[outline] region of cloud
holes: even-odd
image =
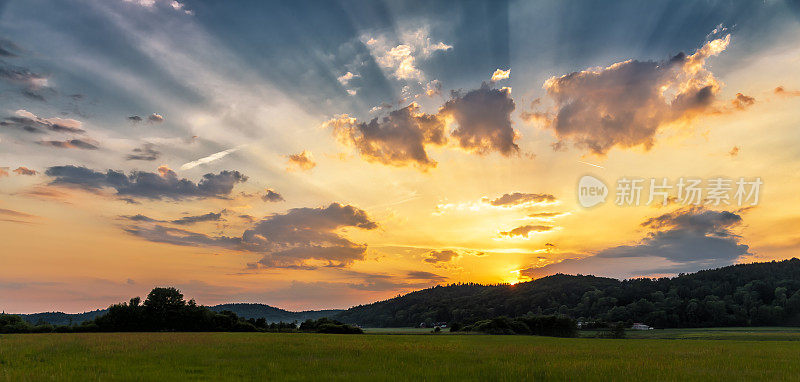
[[[507,70],[497,69],[496,70],[492,75],[490,80],[494,82],[509,78],[510,76],[510,69]]]
[[[182,225],[186,225],[198,223],[200,222],[217,221],[221,220],[222,213],[215,213],[211,212],[202,215],[188,216],[177,219],[170,221],[172,223]]]
[[[268,188],[265,193],[262,197],[262,200],[266,202],[278,202],[286,200],[278,193],[273,190]]]
[[[132,153],[127,156],[127,160],[136,160],[153,161],[159,158],[161,153],[155,149],[155,145],[151,143],[145,143],[140,147],[132,149]]]
[[[89,139],[69,139],[71,140],[60,141],[48,140],[38,141],[37,143],[41,145],[46,146],[58,148],[73,149],[96,150],[99,148],[99,143],[93,140]]]
[[[740,147],[738,146],[734,146],[728,153],[729,156],[734,157],[738,156],[740,152]]]
[[[455,139],[461,148],[481,155],[496,151],[504,155],[509,155],[519,152],[519,148],[514,141],[518,135],[511,126],[511,114],[515,108],[515,104],[508,91],[503,89],[494,89],[484,82],[480,88],[463,93],[453,91],[451,99],[438,111],[440,116],[453,118],[458,127],[451,132],[451,137]]]
[[[432,251],[428,253],[424,259],[425,262],[432,263],[434,264],[444,262],[448,262],[455,259],[459,257],[458,253],[452,250],[442,250],[440,251]]]
[[[346,275],[360,279],[358,282],[345,283],[352,289],[364,291],[394,291],[412,289],[417,289],[431,286],[431,285],[445,280],[448,278],[428,272],[420,271],[413,271],[409,272],[404,276],[400,276],[385,274],[374,274],[352,271],[343,271]]]
[[[222,220],[222,212],[218,213],[214,213],[212,212],[200,215],[188,216],[172,220],[157,220],[141,214],[125,216],[120,216],[123,218],[134,222],[157,223],[171,223],[181,225],[189,225],[202,222],[214,221],[218,221]]]
[[[361,122],[344,114],[325,123],[324,127],[332,129],[334,134],[340,142],[348,146],[354,147],[363,158],[368,161],[397,166],[402,166],[413,164],[423,169],[431,168],[436,166],[436,162],[429,158],[425,148],[426,144],[441,145],[446,144],[445,127],[444,122],[434,115],[427,114],[420,112],[417,104],[413,103],[407,107],[393,111],[383,118],[374,118],[369,123]]]
[[[508,207],[533,204],[536,203],[547,203],[554,202],[557,200],[555,196],[550,194],[536,193],[529,193],[513,192],[515,193],[505,194],[498,198],[490,201],[485,197],[483,201],[488,201],[492,206],[501,207]]]
[[[362,40],[380,67],[389,72],[390,75],[399,80],[410,80],[425,81],[425,74],[418,68],[417,60],[430,58],[434,52],[451,50],[452,46],[442,42],[434,43],[429,36],[428,28],[424,27],[414,30],[402,31],[399,36],[399,43],[391,43],[386,36],[380,36],[372,37],[368,35],[362,36]]]
[[[9,176],[8,168],[6,167],[0,167],[0,178]]]
[[[46,170],[45,174],[54,178],[50,184],[77,187],[92,190],[97,190],[103,188],[112,188],[116,190],[117,195],[157,199],[167,198],[177,200],[188,198],[203,198],[212,197],[221,198],[230,194],[235,184],[245,182],[248,178],[237,171],[222,171],[217,174],[210,173],[203,175],[202,179],[196,183],[187,179],[179,179],[174,171],[165,166],[158,167],[158,174],[149,172],[135,171],[126,176],[123,171],[108,170],[104,173],[83,167],[68,165],[51,167]]]
[[[425,94],[430,97],[433,97],[441,94],[442,86],[440,81],[436,80],[432,80],[427,83],[425,87]]]
[[[783,86],[779,86],[774,89],[774,93],[779,95],[788,96],[800,96],[800,91],[796,90],[786,90]]]
[[[28,98],[39,101],[45,101],[44,97],[40,91],[49,89],[48,84],[48,77],[44,75],[34,72],[27,68],[18,66],[12,65],[0,60],[0,79],[12,84],[22,87],[21,93]]]
[[[433,282],[439,282],[443,281],[447,279],[447,277],[438,275],[430,272],[422,271],[412,271],[408,272],[408,279],[421,280],[425,280]]]
[[[137,115],[133,115],[126,118],[133,123],[138,123],[142,121],[143,119],[143,118]]]
[[[19,218],[36,218],[37,216],[30,214],[13,210],[8,209],[0,208],[0,215],[9,216]]]
[[[20,52],[21,48],[11,41],[0,37],[0,57],[5,57],[10,58],[17,57],[19,54],[14,52]]]
[[[569,213],[557,212],[539,212],[535,213],[532,213],[527,216],[534,219],[545,220],[551,220],[555,218],[563,216],[568,214]]]
[[[323,127],[331,129],[334,135],[340,143],[355,148],[363,159],[392,166],[404,166],[413,165],[424,171],[436,166],[437,162],[429,157],[426,146],[443,146],[451,142],[467,151],[481,155],[496,151],[508,156],[518,152],[519,148],[514,142],[517,136],[511,125],[510,115],[515,106],[508,91],[494,89],[484,82],[480,88],[463,93],[453,92],[450,100],[443,105],[436,114],[421,113],[419,104],[413,103],[406,107],[392,111],[382,118],[375,117],[369,122],[362,122],[346,114],[340,115],[324,123]],[[448,121],[455,121],[456,127],[448,134]]]
[[[30,169],[26,167],[18,167],[17,169],[13,170],[13,172],[19,175],[23,175],[30,176],[36,175],[38,172],[34,170]]]
[[[264,218],[245,231],[241,237],[213,236],[168,227],[158,224],[126,227],[127,232],[151,241],[191,246],[218,247],[262,253],[263,257],[256,262],[250,264],[250,268],[275,268],[314,269],[320,266],[333,267],[346,267],[358,260],[363,260],[367,248],[365,244],[354,243],[342,236],[338,231],[347,227],[369,230],[375,229],[379,226],[367,216],[366,212],[353,206],[332,203],[328,207],[312,208],[294,208],[283,214],[275,214]]]
[[[124,2],[140,6],[151,11],[160,8],[164,8],[171,9],[175,11],[179,11],[187,15],[192,15],[194,14],[193,10],[185,9],[185,3],[174,0],[123,0]]]
[[[538,225],[525,225],[513,229],[509,231],[501,231],[500,234],[501,236],[510,237],[517,237],[528,238],[531,232],[544,232],[549,231],[554,228],[550,226]]]
[[[548,79],[544,84],[545,91],[555,104],[556,110],[548,127],[552,128],[559,140],[571,141],[578,147],[599,155],[604,155],[614,146],[625,148],[641,146],[648,150],[654,143],[656,133],[662,126],[681,120],[687,121],[703,113],[713,111],[712,104],[722,85],[706,67],[707,60],[725,50],[730,42],[730,34],[722,38],[710,41],[691,55],[679,54],[664,62],[630,60],[616,63],[604,68],[593,68]]]
[[[741,242],[741,237],[733,233],[733,229],[742,223],[742,217],[737,212],[708,210],[702,207],[686,207],[644,221],[641,226],[649,231],[644,238],[634,244],[617,246],[604,249],[591,256],[569,260],[539,268],[529,268],[521,273],[527,276],[536,277],[559,272],[567,272],[627,277],[644,276],[652,274],[673,274],[681,272],[689,272],[733,264],[741,257],[749,254],[749,247]]]
[[[67,119],[55,117],[53,118],[41,118],[26,110],[20,109],[15,112],[15,116],[7,117],[4,121],[0,122],[0,126],[11,128],[17,128],[32,133],[41,133],[47,130],[62,133],[73,133],[82,134],[86,132],[82,127],[82,122],[74,119]]]
[[[202,164],[206,164],[220,159],[226,157],[226,156],[239,150],[246,145],[241,145],[236,147],[219,152],[210,155],[184,164],[179,168],[182,170],[187,170],[195,167]]]
[[[156,113],[153,113],[147,117],[149,123],[160,123],[164,121],[164,117],[161,115]]]
[[[752,106],[755,102],[755,97],[747,96],[741,93],[737,93],[735,98],[731,101],[734,108],[739,110],[743,110],[750,106]]]
[[[305,150],[298,154],[292,154],[287,156],[290,167],[286,170],[295,170],[308,171],[314,168],[316,164],[313,159],[312,152]]]
[[[354,78],[358,77],[360,76],[349,71],[342,75],[337,78],[337,79],[342,85],[346,85]]]

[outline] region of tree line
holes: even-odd
[[[106,313],[79,325],[69,325],[31,324],[23,320],[20,316],[8,314],[0,314],[0,333],[86,332],[133,332],[156,331],[186,331],[193,332],[216,331],[239,332],[305,332],[328,333],[362,333],[361,329],[335,320],[321,318],[317,320],[309,319],[301,324],[284,322],[268,323],[265,318],[243,318],[230,311],[215,312],[204,306],[199,305],[193,300],[186,301],[180,291],[173,287],[153,288],[143,303],[138,296],[126,302],[110,306]]]

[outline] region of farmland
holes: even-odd
[[[653,380],[761,379],[784,380],[800,375],[800,330],[781,328],[684,329],[629,332],[629,339],[557,338],[530,336],[494,336],[470,334],[403,335],[403,330],[367,330],[367,335],[346,335],[258,333],[97,333],[0,335],[0,379],[17,381],[49,379],[68,380],[198,379],[339,380],[517,380],[521,379],[592,380],[624,379]],[[409,330],[407,334],[422,334],[422,330]]]

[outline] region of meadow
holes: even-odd
[[[290,333],[116,333],[27,334],[0,335],[0,379],[17,381],[36,380],[233,380],[237,379],[350,381],[355,380],[601,380],[617,379],[654,380],[795,380],[800,374],[800,331],[782,328],[746,328],[629,332],[633,335],[651,338],[609,339],[587,338],[557,338],[530,336],[496,336],[469,334],[401,335],[402,330],[367,330],[367,335],[345,335]],[[421,329],[407,332],[421,334]]]

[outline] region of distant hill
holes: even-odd
[[[253,303],[227,303],[208,307],[213,311],[220,312],[226,310],[232,311],[239,316],[247,319],[252,318],[264,318],[269,322],[291,322],[296,321],[301,322],[310,319],[315,320],[324,317],[331,317],[343,311],[341,310],[330,310],[308,311],[293,312],[263,304]]]
[[[60,325],[76,325],[85,321],[89,321],[108,312],[108,309],[102,309],[81,313],[71,314],[60,312],[48,312],[29,314],[19,314],[23,319],[29,323],[36,325],[38,324],[47,323],[55,326]]]
[[[223,304],[207,307],[213,311],[220,312],[226,310],[232,311],[239,316],[247,319],[252,318],[265,318],[268,323],[277,322],[302,322],[308,319],[318,319],[324,317],[331,317],[343,311],[341,310],[331,310],[309,311],[293,312],[273,307],[268,305],[255,303],[232,303],[228,304]],[[89,312],[73,314],[58,312],[49,312],[29,314],[19,314],[24,320],[32,324],[48,323],[52,325],[76,325],[93,319],[106,313],[108,309],[102,309]]]
[[[414,292],[384,301],[353,307],[333,317],[344,322],[369,327],[402,327],[437,322],[457,322],[468,323],[499,316],[515,317],[529,313],[546,314],[565,314],[581,321],[642,322],[657,327],[682,327],[800,325],[800,260],[796,259],[782,261],[735,265],[671,278],[620,280],[591,276],[559,274],[515,285],[493,285],[463,284],[440,286]]]

